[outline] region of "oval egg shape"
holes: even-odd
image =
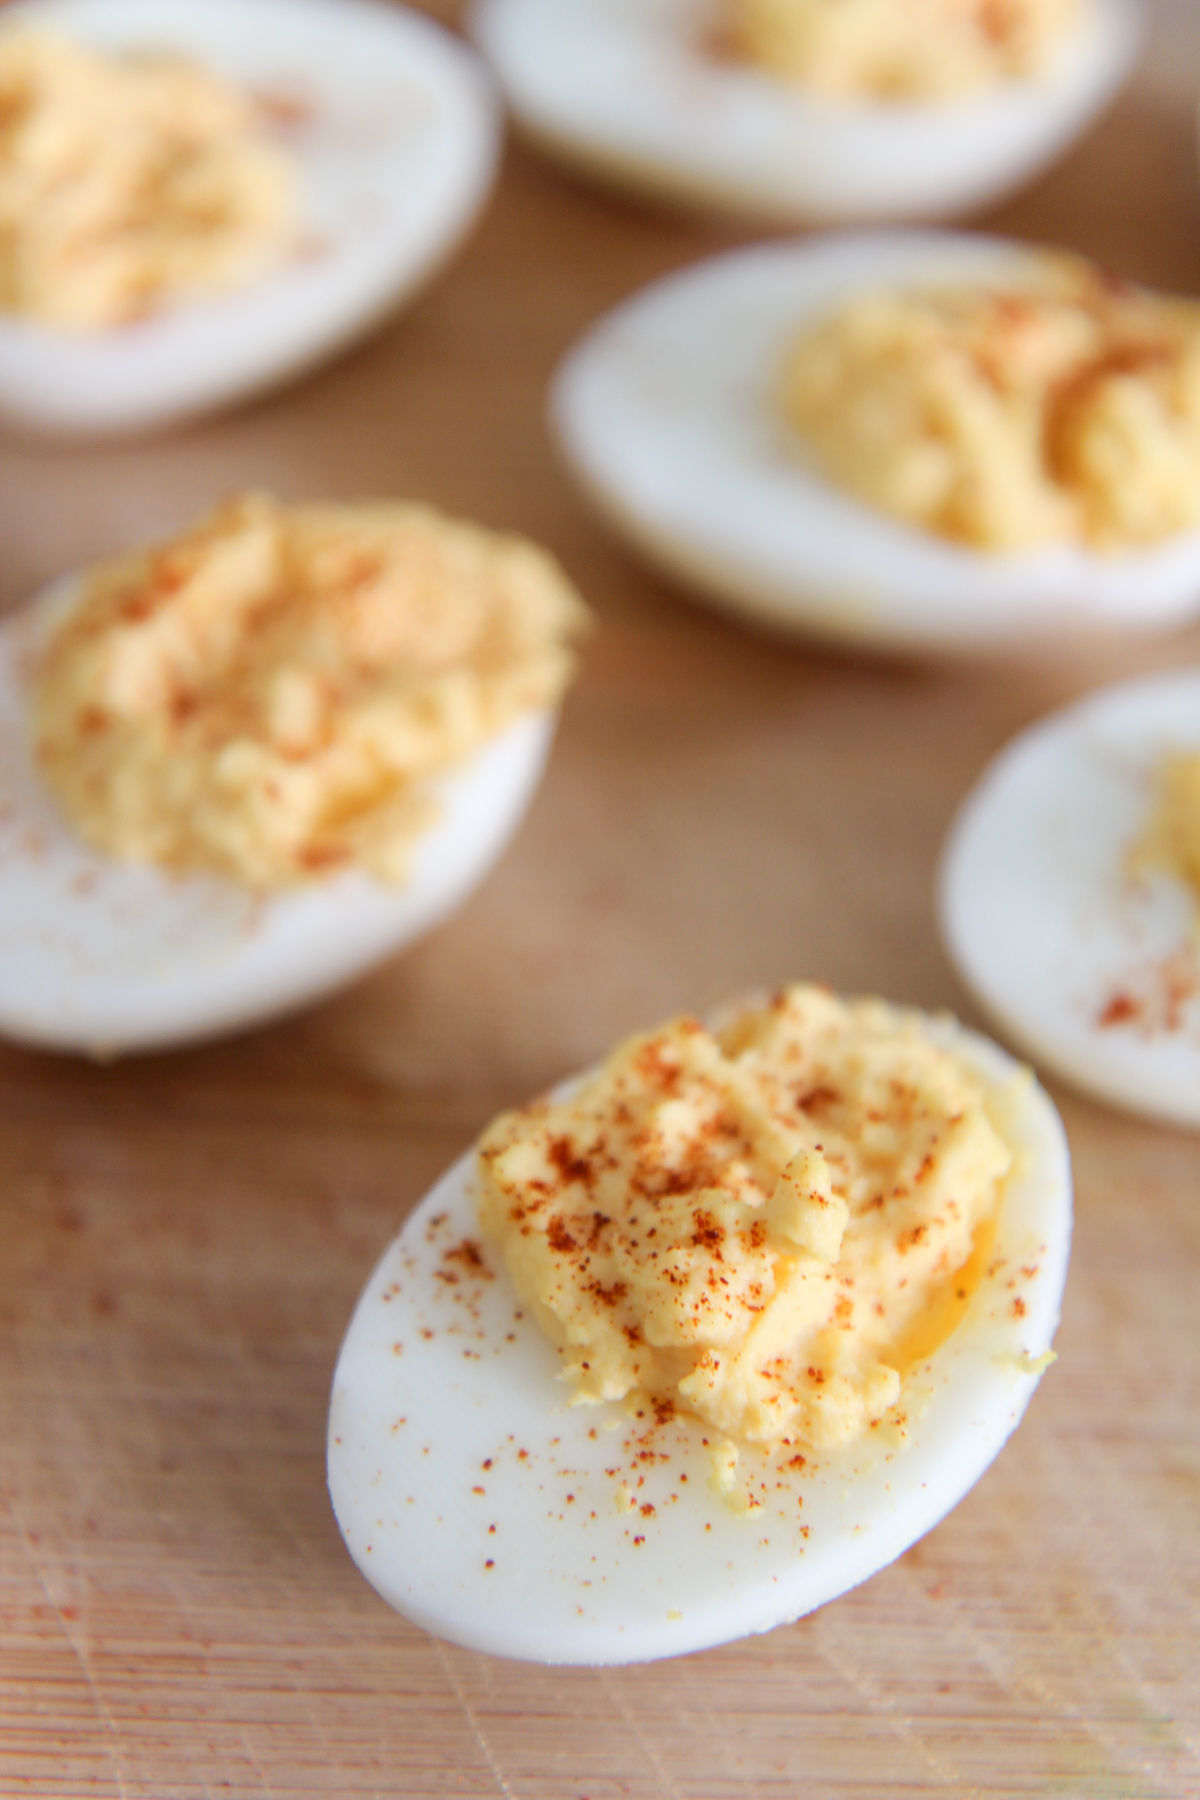
[[[334,1510],[353,1559],[385,1600],[423,1628],[479,1651],[540,1662],[596,1665],[650,1660],[710,1647],[799,1618],[883,1568],[940,1520],[977,1481],[1019,1421],[1036,1386],[1057,1323],[1071,1230],[1070,1168],[1062,1124],[1034,1080],[993,1044],[942,1017],[926,1021],[935,1041],[956,1051],[1003,1102],[1003,1133],[1017,1154],[1002,1197],[993,1253],[958,1327],[908,1378],[909,1437],[902,1449],[874,1437],[763,1481],[760,1502],[745,1516],[711,1488],[705,1430],[679,1412],[664,1423],[622,1404],[572,1405],[560,1379],[561,1360],[508,1286],[498,1255],[478,1242],[472,1155],[462,1158],[421,1202],[374,1272],[358,1304],[339,1356],[329,1409],[328,1472]]]
[[[429,277],[465,233],[492,183],[501,129],[490,83],[473,54],[430,20],[404,8],[354,0],[20,0],[4,10],[4,30],[24,23],[62,33],[104,51],[167,50],[209,66],[291,118],[280,136],[298,174],[300,220],[295,248],[279,267],[238,291],[173,304],[123,327],[85,334],[52,329],[0,314],[0,411],[27,427],[59,433],[115,433],[141,430],[231,404],[287,380],[332,355],[391,313]]]
[[[1082,22],[1050,68],[1037,79],[1011,80],[947,103],[842,102],[808,93],[710,51],[711,12],[700,0],[482,0],[473,13],[473,33],[499,76],[517,120],[541,144],[562,161],[631,189],[782,224],[950,217],[996,200],[1053,160],[1092,120],[1130,69],[1140,36],[1140,11],[1130,0],[1088,0]]]
[[[1037,266],[1037,252],[1009,242],[955,232],[842,233],[733,251],[666,278],[624,303],[593,327],[560,366],[551,395],[551,420],[561,449],[584,490],[613,528],[657,568],[720,607],[754,622],[852,647],[901,652],[980,652],[1091,631],[1164,629],[1200,612],[1200,531],[1186,531],[1151,547],[1102,554],[1071,544],[997,555],[947,541],[884,514],[834,487],[806,463],[804,447],[782,417],[775,392],[787,347],[801,328],[856,293],[869,289],[1020,277]]]

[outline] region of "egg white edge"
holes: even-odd
[[[317,1000],[414,942],[464,901],[508,844],[540,780],[558,715],[548,710],[524,714],[479,750],[429,783],[441,815],[414,848],[410,879],[395,888],[356,871],[259,896],[229,881],[116,863],[87,849],[66,826],[36,770],[29,733],[27,676],[44,633],[78,590],[66,581],[47,591],[27,612],[0,625],[0,1035],[41,1047],[83,1051],[99,1057],[188,1043],[262,1023]]]
[[[1129,878],[1125,862],[1149,815],[1152,764],[1167,748],[1200,748],[1200,668],[1110,686],[1042,719],[1016,736],[993,760],[961,806],[946,837],[937,880],[937,908],[944,945],[963,983],[1007,1039],[1070,1085],[1110,1103],[1176,1126],[1200,1128],[1200,997],[1189,1002],[1190,1020],[1173,1032],[1097,1022],[1105,1003],[1122,988],[1137,987],[1141,971],[1196,944],[1195,908],[1182,883],[1162,874]]]
[[[774,390],[787,346],[800,329],[858,291],[982,278],[1019,278],[1046,254],[1031,246],[974,234],[938,230],[831,233],[726,252],[655,282],[607,314],[567,354],[553,379],[549,405],[551,431],[585,493],[614,529],[663,572],[725,609],[773,628],[815,635],[834,643],[902,652],[982,652],[1093,629],[1167,629],[1200,612],[1200,531],[1183,532],[1154,547],[1105,556],[1071,545],[999,556],[955,545],[885,515],[841,491],[805,465],[803,446],[779,413]]]
[[[950,104],[856,104],[803,94],[764,73],[711,59],[695,44],[706,15],[702,0],[476,0],[469,28],[491,62],[524,129],[553,155],[588,172],[670,199],[726,209],[763,222],[820,224],[865,219],[945,217],[999,199],[1053,160],[1105,105],[1132,66],[1144,30],[1141,0],[1093,0],[1074,40],[1045,74]]]
[[[315,233],[320,245],[236,292],[179,303],[125,329],[95,334],[64,332],[0,314],[0,411],[29,428],[70,435],[136,431],[231,404],[290,379],[332,356],[401,306],[449,257],[478,215],[495,175],[501,138],[500,108],[489,76],[473,51],[423,15],[370,0],[15,0],[0,17],[0,30],[38,22],[112,49],[145,42],[190,53],[256,88],[290,90],[297,85],[316,97],[318,118],[297,137],[302,235]],[[354,142],[347,134],[346,67],[369,56],[384,81],[402,81],[412,89],[415,121],[391,142]],[[342,202],[365,191],[376,217],[355,221]]]
[[[678,1483],[680,1461],[690,1473],[691,1485],[675,1510],[663,1511],[676,1545],[661,1546],[655,1523],[617,1514],[603,1464],[613,1456],[610,1425],[624,1429],[622,1407],[571,1407],[564,1401],[555,1353],[527,1316],[514,1323],[514,1300],[501,1271],[489,1292],[490,1330],[512,1330],[514,1343],[490,1362],[450,1330],[454,1308],[438,1287],[435,1252],[424,1246],[431,1220],[446,1213],[448,1233],[476,1236],[472,1152],[458,1161],[423,1200],[383,1257],[358,1302],[337,1360],[329,1414],[328,1477],[334,1510],[351,1556],[382,1597],[416,1624],[469,1648],[536,1662],[595,1665],[651,1660],[715,1646],[795,1620],[880,1571],[933,1527],[976,1483],[1024,1415],[1058,1322],[1071,1238],[1071,1176],[1067,1143],[1057,1112],[1033,1078],[993,1043],[941,1016],[927,1021],[936,1039],[957,1049],[992,1083],[1021,1095],[1012,1128],[1018,1163],[1004,1193],[994,1255],[958,1330],[907,1381],[904,1398],[916,1415],[908,1444],[895,1452],[875,1439],[796,1478],[803,1508],[742,1517],[708,1489],[701,1427],[681,1418],[672,1426],[675,1467],[647,1479]],[[580,1504],[554,1518],[541,1480],[559,1438],[590,1472],[569,1471]],[[587,1532],[616,1594],[581,1618],[594,1597],[577,1582]],[[503,1417],[530,1455],[526,1462],[493,1456],[498,1466],[480,1474]],[[1016,1318],[1006,1277],[1037,1264],[1020,1286],[1025,1316]],[[585,1524],[583,1516],[599,1492],[600,1516]],[[513,1555],[511,1518],[524,1542]],[[796,1534],[802,1520],[811,1526],[807,1545]],[[500,1522],[494,1539],[482,1521]]]

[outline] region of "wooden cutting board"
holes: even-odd
[[[383,1607],[342,1551],[323,1488],[324,1409],[338,1339],[373,1260],[430,1181],[491,1115],[666,1013],[799,974],[970,1015],[933,930],[929,885],[939,843],[962,792],[999,744],[1034,716],[1104,680],[1200,657],[1200,634],[976,669],[871,663],[768,642],[717,621],[637,569],[589,518],[554,461],[542,427],[542,390],[557,357],[597,312],[651,277],[738,239],[735,231],[664,215],[583,187],[514,146],[490,212],[453,267],[410,313],[312,379],[251,409],[147,443],[67,448],[0,437],[0,605],[16,605],[42,580],[252,482],[295,496],[406,492],[543,539],[564,558],[601,620],[544,788],[514,849],[464,912],[414,953],[297,1021],[210,1048],[104,1066],[0,1047],[0,1794],[119,1800],[491,1796],[512,1800],[908,1800],[924,1794],[1154,1800],[1200,1795],[1200,1144],[1060,1093],[1078,1173],[1076,1249],[1059,1353],[1020,1433],[962,1507],[895,1566],[814,1617],[750,1643],[643,1669],[557,1672],[499,1662],[436,1643]],[[1200,291],[1193,81],[1200,85],[1200,18],[1184,0],[1160,13],[1139,79],[1074,155],[988,227],[1077,247],[1155,285]]]

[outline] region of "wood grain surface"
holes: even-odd
[[[904,1800],[923,1795],[1179,1800],[1200,1794],[1200,1178],[1197,1138],[1136,1123],[1060,1091],[1077,1171],[1077,1234],[1059,1355],[1020,1432],[979,1486],[934,1534],[862,1588],[798,1625],[715,1652],[634,1670],[552,1672],[468,1654],[432,1640],[391,1613],[358,1576],[340,1542],[323,1487],[324,1412],[336,1349],[359,1286],[410,1207],[495,1110],[589,1060],[629,1028],[800,974],[972,1016],[938,945],[929,898],[934,859],[958,800],[986,760],[1020,725],[1103,680],[1200,658],[1200,631],[1148,643],[1110,643],[980,668],[851,661],[739,632],[652,580],[592,523],[556,464],[542,427],[543,386],[560,353],[598,312],[631,289],[738,236],[584,188],[512,145],[496,197],[471,243],[411,312],[304,384],[232,416],[146,441],[74,448],[0,436],[0,605],[16,606],[44,579],[258,482],[288,495],[412,494],[543,539],[561,555],[600,617],[545,785],[517,842],[484,890],[418,950],[296,1021],[212,1047],[105,1066],[0,1047],[0,1795],[117,1800],[499,1796],[506,1800]],[[1193,84],[1200,85],[1200,7],[1162,9],[1137,81],[1075,153],[988,227],[1080,247],[1133,278],[1200,292]]]

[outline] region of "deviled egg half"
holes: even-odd
[[[584,609],[554,562],[534,546],[397,503],[285,507],[263,496],[242,496],[175,538],[60,584],[0,629],[0,1032],[30,1043],[107,1055],[186,1042],[283,1014],[343,984],[423,935],[476,886],[516,829],[545,762]]]
[[[849,645],[900,651],[981,650],[1089,630],[1167,628],[1200,611],[1200,311],[1119,283],[1077,260],[974,234],[899,231],[837,234],[735,250],[666,278],[616,308],[564,359],[551,392],[552,425],[568,463],[607,521],[654,564],[702,596],[755,621]],[[851,475],[880,466],[870,498],[837,479],[838,458]],[[821,415],[846,436],[839,450],[805,427]]]
[[[501,128],[490,82],[472,52],[428,19],[406,8],[355,0],[15,0],[0,20],[0,84],[8,104],[0,149],[0,205],[7,239],[0,253],[0,411],[29,426],[68,433],[135,430],[218,407],[277,384],[330,355],[394,310],[430,276],[470,225],[493,179]]]
[[[792,10],[808,17],[789,21],[787,1],[739,0],[477,0],[472,25],[522,127],[560,159],[628,187],[784,224],[948,217],[997,199],[1053,160],[1090,122],[1129,70],[1141,31],[1137,0],[1028,0],[999,14],[994,34],[980,22],[983,9],[954,0],[928,0],[917,10],[896,0],[836,7],[795,0]],[[1054,18],[1044,51],[1025,60],[1003,53],[1007,11],[1026,39],[1039,11]],[[970,35],[978,39],[973,58],[958,81],[946,44]],[[882,30],[894,53],[873,66],[857,48]],[[832,32],[841,40],[833,55],[800,56],[796,46]],[[848,45],[848,73],[828,67]],[[997,49],[988,79],[988,43]],[[741,14],[768,15],[744,25]]]
[[[1003,1033],[1046,1070],[1110,1104],[1178,1125],[1200,1128],[1200,670],[1188,669],[1104,689],[1026,730],[996,758],[965,802],[949,834],[938,883],[943,941],[963,980]]]
[[[631,1663],[705,1648],[796,1619],[882,1569],[931,1527],[974,1485],[1019,1421],[1050,1355],[1069,1253],[1070,1164],[1059,1118],[1027,1070],[955,1022],[801,986],[731,1009],[711,1029],[680,1019],[622,1045],[603,1066],[496,1122],[420,1203],[368,1282],[343,1343],[330,1398],[328,1465],[333,1507],[355,1563],[386,1600],[415,1623],[474,1649],[548,1663]]]

